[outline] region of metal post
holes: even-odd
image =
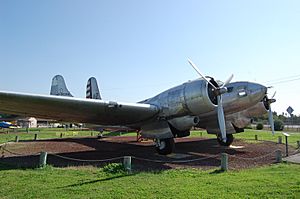
[[[38,134],[35,134],[34,137],[35,142],[36,141],[38,137]]]
[[[276,153],[276,163],[281,163],[282,161],[282,152],[279,150],[277,150]]]
[[[40,169],[42,167],[45,167],[47,163],[47,152],[42,152],[40,154],[39,165]]]
[[[258,140],[258,135],[255,135],[255,140]]]
[[[61,133],[60,136],[61,139],[63,137],[63,133]]]
[[[127,172],[131,172],[131,156],[124,156],[123,165],[125,169]]]
[[[278,144],[282,144],[282,136],[278,136]]]
[[[19,142],[19,136],[16,136],[15,138],[15,142]]]
[[[288,136],[285,136],[286,140],[286,156],[288,156]]]
[[[291,136],[287,133],[283,133],[283,134],[285,137],[286,153],[286,156],[289,156],[288,151],[288,137]]]
[[[228,169],[228,154],[226,153],[222,153],[221,156],[221,170],[223,171],[227,171]]]

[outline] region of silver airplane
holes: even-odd
[[[54,119],[60,121],[76,123],[86,123],[104,126],[124,126],[141,132],[142,137],[146,138],[155,139],[157,153],[166,155],[173,152],[174,144],[174,137],[185,137],[190,135],[190,130],[194,125],[206,129],[208,133],[216,134],[218,142],[222,145],[229,146],[233,141],[233,134],[241,132],[248,123],[251,117],[269,111],[269,118],[271,125],[273,122],[271,104],[276,100],[267,98],[267,87],[260,84],[248,82],[236,82],[230,83],[232,76],[225,82],[215,81],[214,78],[203,76],[194,63],[189,60],[189,62],[202,78],[193,81],[189,81],[183,84],[167,90],[153,97],[137,103],[127,103],[94,99],[71,98],[69,92],[64,96],[53,96],[0,91],[0,112],[28,116],[39,117],[47,119]],[[273,124],[271,129],[274,132]]]

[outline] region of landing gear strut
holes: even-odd
[[[226,139],[227,137],[226,142],[224,142],[221,135],[219,133],[217,136],[217,140],[220,145],[223,146],[230,146],[232,143],[234,139],[233,135],[231,134],[227,134],[226,137]]]
[[[174,139],[172,138],[168,138],[166,139],[158,139],[154,142],[156,142],[156,150],[159,154],[164,155],[166,155],[172,153],[172,152],[174,148]]]

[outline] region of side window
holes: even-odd
[[[244,87],[240,87],[236,90],[238,91],[238,95],[239,97],[243,97],[247,96],[246,88],[243,86]]]

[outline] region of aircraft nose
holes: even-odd
[[[249,82],[248,87],[250,93],[251,101],[254,102],[260,102],[265,96],[267,92],[267,87],[264,86],[260,84],[256,83],[250,83]]]

